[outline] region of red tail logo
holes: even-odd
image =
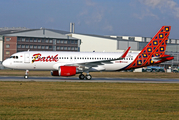
[[[154,62],[152,59],[152,57],[161,57],[165,56],[165,52],[167,43],[171,28],[171,26],[163,26],[158,32],[152,39],[144,48],[138,55],[135,59],[126,69],[135,68],[146,66],[148,66],[155,63],[159,63],[158,62]]]

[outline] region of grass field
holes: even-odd
[[[136,78],[179,78],[179,73],[162,73],[158,72],[154,73],[143,72],[138,73],[130,72],[91,72],[89,73],[93,76],[91,77],[117,77],[115,78],[119,77]],[[25,75],[25,71],[23,70],[0,70],[0,76],[23,76]],[[51,72],[49,71],[29,71],[29,76],[51,76]],[[76,77],[80,76],[78,74],[76,76],[72,76],[72,77]]]
[[[117,119],[122,119],[132,120],[137,119],[144,120],[174,120],[179,118],[179,84],[140,84],[118,83],[80,83],[58,82],[0,82],[0,119],[4,120],[5,119],[51,119],[74,120],[98,120],[102,119],[106,120]]]

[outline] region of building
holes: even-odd
[[[0,29],[0,60],[1,62],[5,59],[11,56],[12,54],[17,52],[30,50],[31,51],[79,51],[80,49],[80,40],[66,35],[68,32],[58,30],[46,29],[40,28],[42,29],[12,29],[4,30]]]

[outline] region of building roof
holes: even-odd
[[[70,32],[59,30],[47,29],[43,28],[37,29],[12,29],[8,28],[10,29],[5,29],[1,30],[0,28],[0,35],[7,36],[22,36],[26,37],[24,36],[31,37],[39,37],[52,38],[56,38],[71,39],[77,39],[72,37],[71,37],[66,34],[69,34]]]
[[[70,33],[72,34],[76,34],[88,36],[95,37],[103,38],[115,40],[121,40],[123,38],[121,37],[116,37],[116,38],[108,36],[97,35],[93,34],[88,34],[74,33]]]
[[[10,28],[4,27],[5,28],[0,28],[0,35],[9,34],[10,34],[22,31],[29,30],[29,28],[22,27],[24,28],[20,27],[16,28],[14,27]]]
[[[69,34],[70,32],[60,30],[48,29],[47,30],[51,31],[62,34]]]

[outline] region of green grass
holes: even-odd
[[[95,120],[106,119],[104,120],[116,119],[120,119],[135,120],[133,119],[149,120],[153,119],[156,120],[161,119],[159,120],[178,119],[179,117],[179,84],[145,84],[111,83],[80,83],[58,82],[0,82],[0,119],[46,119],[79,120],[87,119],[88,120],[94,119]]]

